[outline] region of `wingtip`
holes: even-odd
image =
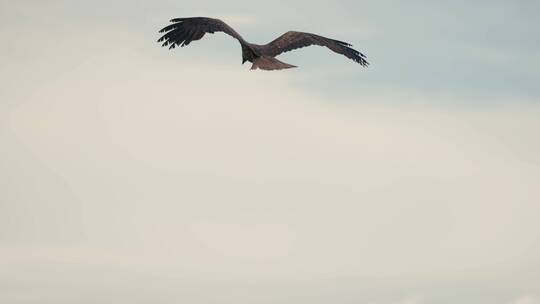
[[[338,40],[333,40],[336,42],[344,46],[351,47],[353,47],[353,45],[347,42],[342,41]]]

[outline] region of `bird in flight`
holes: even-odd
[[[242,49],[242,65],[247,61],[252,62],[252,69],[277,70],[297,67],[280,61],[274,57],[282,53],[313,45],[324,46],[336,53],[343,55],[367,68],[368,64],[365,55],[352,48],[352,45],[345,42],[324,37],[314,34],[302,32],[290,31],[284,34],[266,45],[260,45],[249,43],[239,34],[232,28],[224,22],[218,19],[203,17],[190,17],[188,18],[176,18],[169,21],[172,23],[159,31],[165,34],[157,41],[162,43],[162,47],[168,47],[173,50],[177,45],[183,47],[188,45],[193,41],[199,40],[207,33],[223,32],[238,40]]]

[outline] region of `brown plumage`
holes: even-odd
[[[201,39],[207,33],[223,32],[238,40],[242,48],[243,63],[249,61],[253,63],[251,69],[276,70],[291,68],[296,67],[280,61],[274,57],[282,53],[296,49],[314,45],[323,46],[328,48],[336,53],[343,55],[365,67],[368,66],[365,55],[353,49],[351,45],[345,42],[324,37],[309,33],[290,31],[271,42],[265,45],[259,45],[250,43],[244,40],[242,36],[221,20],[217,19],[202,17],[192,17],[188,18],[177,18],[170,20],[173,23],[160,30],[160,33],[166,33],[157,41],[162,43],[163,47],[169,46],[169,50],[178,46],[182,47],[188,45],[193,41]]]

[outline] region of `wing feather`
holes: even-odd
[[[269,55],[276,56],[282,53],[309,46],[313,45],[324,46],[337,53],[343,55],[352,60],[364,66],[368,66],[369,64],[366,59],[366,56],[353,48],[351,44],[341,41],[320,36],[315,34],[293,31],[289,31],[265,46]]]
[[[192,42],[200,39],[207,33],[223,32],[229,35],[243,43],[244,39],[232,28],[224,22],[218,19],[202,17],[191,17],[187,18],[176,18],[171,20],[172,24],[165,27],[158,32],[162,33],[166,33],[158,39],[158,42],[162,42],[162,47],[169,46],[169,50],[178,46],[187,46]]]

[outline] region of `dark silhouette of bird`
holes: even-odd
[[[162,47],[169,46],[169,49],[173,49],[177,46],[183,47],[188,45],[193,41],[200,40],[207,33],[223,32],[238,40],[242,49],[242,65],[247,61],[254,63],[250,69],[277,70],[292,68],[297,67],[280,61],[274,57],[282,53],[313,45],[323,46],[356,62],[367,68],[368,64],[365,55],[352,48],[351,44],[345,42],[324,37],[314,34],[302,32],[290,31],[284,34],[266,45],[260,45],[249,43],[239,34],[232,28],[224,22],[218,19],[203,17],[190,17],[188,18],[177,18],[170,20],[171,24],[160,30],[160,33],[166,33],[157,42],[162,42]]]

